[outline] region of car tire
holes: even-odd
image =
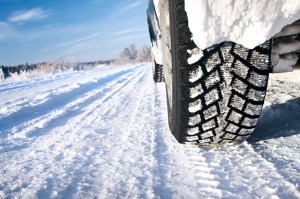
[[[156,82],[164,82],[164,78],[163,67],[164,66],[157,64],[153,59],[152,64],[153,80]]]
[[[169,3],[171,55],[172,68],[170,73],[171,83],[167,84],[167,89],[169,124],[171,132],[180,143],[186,143],[199,145],[218,144],[244,141],[253,131],[256,126],[258,120],[263,106],[267,85],[270,68],[271,45],[269,41],[253,49],[248,49],[240,45],[233,42],[224,42],[201,51],[202,55],[195,63],[188,63],[191,53],[197,48],[192,40],[192,36],[188,26],[188,21],[184,6],[184,0],[171,1]]]

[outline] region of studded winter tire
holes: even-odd
[[[265,96],[268,79],[270,62],[270,42],[268,41],[261,45],[253,49],[248,49],[240,45],[233,42],[224,42],[204,50],[198,49],[191,39],[191,34],[188,27],[188,22],[184,7],[184,0],[169,1],[169,22],[171,50],[171,62],[166,60],[171,67],[170,73],[166,74],[171,81],[166,81],[167,85],[167,89],[169,118],[169,125],[173,135],[181,143],[190,143],[199,145],[227,143],[238,141],[244,141],[253,131],[256,126],[258,120],[262,109]],[[199,58],[195,61],[187,61],[194,55],[198,55]]]

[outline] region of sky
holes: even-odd
[[[74,58],[79,61],[88,61],[107,60],[115,58],[125,47],[135,44],[137,48],[150,44],[147,23],[146,11],[147,7],[147,0],[0,0],[0,65],[15,65],[28,63],[30,64],[70,57]]]

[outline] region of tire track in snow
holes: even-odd
[[[136,123],[144,114],[149,114],[153,113],[153,101],[143,97],[149,92],[149,74],[151,74],[148,66],[147,72],[132,89],[132,93],[125,99],[120,101],[120,106],[116,106],[113,110],[106,114],[103,120],[110,129],[110,132],[118,133],[117,140],[113,137],[108,137],[104,144],[110,151],[108,155],[106,155],[107,160],[110,164],[104,166],[104,170],[100,175],[100,179],[105,179],[105,182],[98,182],[98,197],[109,198],[114,198],[118,197],[131,198],[139,196],[142,197],[151,197],[152,193],[151,189],[152,185],[151,171],[149,171],[153,164],[153,159],[151,156],[151,146],[153,142],[151,136],[144,133],[149,132],[151,135],[152,129],[151,123],[154,117],[140,121]],[[115,127],[111,126],[118,121],[119,125]],[[143,85],[144,81],[148,85]],[[151,91],[150,95],[154,95]],[[122,104],[126,104],[126,106],[122,106]],[[112,162],[108,160],[112,158]]]
[[[67,102],[59,108],[59,105],[63,104],[64,102],[58,105],[58,107],[48,113],[39,117],[34,118],[15,127],[11,129],[8,129],[8,133],[2,133],[3,148],[9,149],[5,146],[12,145],[11,142],[14,141],[18,141],[23,143],[23,146],[26,140],[30,141],[30,139],[44,134],[39,131],[46,132],[52,129],[58,124],[62,125],[69,119],[74,115],[79,114],[85,106],[87,106],[94,101],[98,100],[98,104],[101,104],[102,101],[98,99],[106,95],[107,91],[110,94],[104,99],[108,98],[114,94],[111,90],[117,91],[121,87],[124,85],[124,79],[127,84],[137,74],[130,70],[125,73],[122,73],[119,77],[114,80],[110,78],[108,82],[102,85],[97,84],[99,88],[94,88],[90,91],[83,92],[82,95],[74,96],[76,100],[69,103]],[[53,103],[58,99],[54,98]],[[4,139],[6,134],[8,137]],[[47,104],[42,105],[47,107]]]
[[[295,185],[300,192],[300,125],[299,121],[300,115],[300,85],[299,81],[300,73],[299,69],[295,68],[295,70],[291,73],[270,74],[267,96],[266,95],[265,106],[262,112],[260,119],[254,132],[249,140],[256,152],[260,154],[264,158],[275,166],[280,174],[287,180]]]
[[[111,163],[107,165],[102,165],[102,171],[99,175],[99,181],[97,187],[99,198],[182,198],[188,196],[197,196],[197,191],[193,184],[189,179],[192,176],[187,173],[187,165],[183,162],[177,160],[178,153],[176,147],[180,146],[170,134],[167,130],[167,123],[165,101],[164,85],[158,89],[156,84],[153,83],[150,66],[147,75],[136,85],[134,90],[131,95],[127,98],[128,102],[126,107],[120,112],[112,110],[103,120],[110,129],[109,132],[118,132],[122,135],[116,141],[114,137],[108,137],[101,146],[107,146],[104,159]],[[113,123],[118,123],[118,126],[111,128]],[[182,179],[182,172],[185,172],[184,179]],[[168,148],[175,143],[174,148]],[[188,190],[183,192],[182,187]],[[115,110],[120,109],[117,106]],[[179,162],[183,164],[177,164]]]
[[[256,152],[262,156],[265,160],[273,164],[276,168],[279,174],[283,176],[284,179],[295,185],[295,186],[300,194],[300,164],[299,153],[300,149],[299,145],[295,144],[294,140],[300,140],[300,136],[291,136],[291,137],[284,139],[285,138],[279,139],[283,142],[285,142],[285,146],[280,145],[272,140],[269,140],[268,143],[259,142],[258,144],[254,142],[253,146]]]
[[[11,165],[18,163],[18,167],[12,171],[15,176],[19,174],[17,184],[13,181],[5,182],[4,187],[12,187],[13,191],[5,190],[11,196],[37,196],[41,198],[50,197],[100,197],[119,197],[136,198],[140,197],[157,198],[173,197],[180,198],[187,196],[197,196],[197,191],[189,173],[185,161],[181,161],[178,155],[182,156],[180,146],[167,131],[163,132],[167,127],[161,123],[160,118],[166,123],[166,109],[160,110],[160,106],[163,96],[154,94],[155,91],[151,76],[150,68],[149,64],[143,71],[108,99],[99,104],[96,101],[85,108],[85,112],[70,120],[65,125],[53,129],[48,133],[36,139],[29,148],[19,153],[11,153],[16,161],[7,163]],[[26,153],[31,155],[23,160],[21,155]],[[174,145],[170,150],[169,145]],[[21,169],[27,174],[22,174]],[[155,143],[159,139],[161,143]],[[184,186],[186,191],[181,190]],[[85,117],[86,113],[91,115]]]
[[[22,189],[36,190],[37,186],[51,187],[57,192],[61,189],[69,189],[66,187],[57,185],[56,180],[45,180],[47,175],[57,174],[51,177],[55,178],[56,176],[58,182],[63,181],[63,179],[68,179],[74,173],[68,170],[69,165],[74,164],[77,169],[81,169],[79,165],[73,162],[77,160],[79,163],[84,162],[85,156],[75,157],[78,150],[76,150],[76,144],[73,148],[73,145],[80,142],[80,140],[90,136],[95,136],[96,132],[92,129],[85,130],[84,125],[90,125],[90,121],[88,124],[84,120],[89,120],[90,116],[86,118],[86,114],[81,114],[72,121],[66,124],[67,128],[61,127],[52,130],[51,134],[49,133],[36,140],[28,150],[28,151],[32,151],[28,158],[22,161],[22,157],[16,157],[17,161],[20,166],[14,171],[10,175],[22,174],[17,171],[22,170],[22,166],[32,162],[36,163],[40,161],[45,160],[46,165],[40,165],[41,167],[34,171],[28,174],[19,176],[20,179],[25,178],[23,181],[29,181],[25,177],[29,175],[32,180],[37,173],[40,178],[38,181],[33,180],[32,187],[27,187],[21,184]],[[102,103],[109,103],[110,96],[111,96],[128,83],[133,82],[129,85],[133,87],[132,83],[135,83],[134,78],[139,78],[147,71],[143,68],[134,73],[133,78],[124,79],[124,83],[119,85],[118,87],[109,92],[107,96],[104,96],[105,99],[95,101],[90,108],[87,108],[86,112],[91,112],[93,107]],[[46,163],[56,162],[63,165],[57,165],[54,167],[54,171],[50,172],[45,171],[44,169],[51,166]],[[49,192],[49,188],[45,190],[41,189],[38,193],[42,195],[49,193],[56,195],[54,190]],[[95,153],[93,147],[79,150],[86,151],[88,155]],[[7,185],[12,182],[6,182],[7,187],[17,187],[10,191],[13,193],[17,190],[18,181],[15,186]],[[7,160],[4,166],[4,170],[8,169],[12,163]],[[81,121],[83,125],[73,128],[76,123],[80,124]],[[66,181],[65,184],[70,183],[71,179]],[[117,104],[119,101],[113,101],[113,104]],[[77,147],[84,147],[80,143]],[[59,159],[64,159],[64,162],[60,162]],[[48,139],[51,143],[46,143]],[[51,154],[46,154],[48,150]],[[18,152],[13,155],[17,156]],[[9,176],[8,172],[5,176]],[[46,157],[43,155],[49,155]]]
[[[58,109],[65,106],[66,104],[71,103],[75,100],[80,98],[84,94],[102,85],[111,81],[117,83],[115,79],[128,73],[134,69],[130,69],[129,71],[122,71],[105,77],[100,79],[95,82],[91,82],[91,83],[80,86],[77,88],[75,88],[69,92],[61,94],[57,96],[53,96],[47,103],[40,104],[34,107],[25,107],[20,110],[0,119],[1,126],[0,127],[0,132],[4,132],[8,129],[12,129],[17,122],[17,124],[26,122],[32,119],[37,118],[50,112],[54,109]],[[27,115],[27,118],[22,116]]]
[[[76,176],[71,178],[69,184],[76,185],[81,189],[81,184],[82,170],[90,170],[90,165],[96,165],[97,171],[94,175],[98,177],[93,177],[93,182],[95,182],[99,176],[99,170],[107,164],[107,162],[112,163],[108,160],[103,162],[104,157],[99,155],[105,154],[112,150],[105,147],[105,142],[110,137],[109,132],[112,131],[112,127],[105,121],[103,116],[107,114],[110,109],[119,109],[119,105],[121,105],[122,100],[126,98],[129,94],[128,92],[124,92],[122,96],[120,94],[122,90],[132,90],[129,88],[134,88],[136,82],[140,80],[140,78],[144,76],[145,70],[141,71],[143,72],[138,72],[135,78],[130,80],[126,81],[124,86],[118,90],[116,95],[112,95],[112,97],[108,98],[100,103],[96,103],[91,105],[91,109],[86,111],[89,113],[94,110],[93,114],[86,117],[82,115],[82,119],[77,119],[77,121],[73,121],[71,125],[78,125],[75,130],[79,132],[87,126],[89,130],[94,132],[93,138],[97,138],[91,142],[93,142],[92,146],[99,145],[92,150],[93,154],[87,154],[83,156],[80,162],[89,162],[88,168],[85,168],[87,165],[77,169],[69,176]],[[63,189],[55,188],[59,190],[58,195],[66,196],[71,195],[75,197],[85,197],[89,194],[85,191],[82,193],[75,190]],[[89,183],[88,189],[92,190],[91,193],[97,193],[97,187],[96,189],[93,183]],[[108,126],[108,130],[102,129],[100,128],[104,124]],[[98,166],[100,160],[102,163],[101,168]],[[80,149],[84,151],[89,151],[88,147],[85,149]],[[120,101],[116,100],[114,96],[118,97]],[[86,172],[85,175],[89,176],[89,172]],[[90,195],[90,197],[94,197],[96,195]],[[89,156],[88,160],[84,159]],[[94,156],[98,158],[90,158]],[[103,196],[102,192],[99,196]],[[95,134],[100,134],[100,138],[98,135]],[[84,125],[80,125],[81,122]],[[89,136],[93,136],[90,133]],[[119,122],[115,121],[114,123]],[[107,181],[107,178],[104,179]],[[104,169],[105,171],[108,169]]]
[[[178,143],[169,130],[168,123],[167,105],[166,96],[165,84],[163,83],[155,84],[155,122],[153,125],[155,128],[155,148],[153,151],[153,155],[156,161],[155,167],[153,169],[153,189],[155,194],[155,198],[200,198],[200,194],[196,185],[191,165],[188,160],[188,159],[184,153],[183,146]]]
[[[112,126],[107,123],[104,118],[102,118],[101,121],[102,123],[106,123],[105,126],[108,126],[109,130],[110,131],[103,131],[106,129],[101,129],[102,124],[98,124],[100,125],[100,129],[96,129],[97,132],[101,133],[102,136],[101,139],[97,139],[100,148],[97,147],[94,149],[96,154],[101,153],[99,154],[103,154],[112,153],[109,151],[114,151],[113,149],[104,147],[106,146],[107,139],[111,139],[110,135],[107,134],[112,131]],[[110,171],[112,173],[116,173],[112,171],[111,167],[111,166],[113,166],[117,167],[112,162],[112,160],[109,160],[113,157],[117,157],[116,153],[108,155],[105,155],[105,157],[97,158],[97,159],[96,163],[100,159],[108,158],[109,159],[103,162],[100,169],[104,172]],[[86,196],[87,192],[84,192],[84,194],[79,193],[75,193],[74,191],[66,189],[59,192],[59,195],[72,195],[82,197]],[[124,87],[118,91],[122,92],[121,91],[123,90],[127,90],[127,92],[124,92],[125,96],[128,96],[128,91],[132,90],[131,89],[130,87],[134,88],[136,84],[135,84],[137,80],[141,79],[139,78],[138,78],[133,81],[130,81],[129,89],[128,87]],[[112,96],[106,103],[110,104],[113,103],[112,105],[117,104],[113,109],[119,109],[119,104],[121,107],[122,103],[115,103],[119,101],[116,101]],[[101,116],[100,117],[100,119],[102,114],[107,114],[106,110],[102,110],[101,108],[101,111],[97,113]],[[71,184],[79,184],[80,186],[80,182],[76,182],[76,180],[71,180],[73,181],[69,183]],[[97,120],[99,119],[99,117],[92,117],[90,116],[85,118],[93,118]],[[98,188],[94,188],[94,192],[93,190],[92,193],[97,193]],[[88,120],[88,124],[84,120],[85,125],[89,125],[90,121],[89,119],[85,119]],[[98,195],[102,197],[104,196],[104,192],[102,192]],[[109,181],[109,176],[105,178],[104,178],[106,182]],[[121,100],[126,98],[122,97],[119,102],[124,102]],[[80,129],[85,129],[81,126],[77,127]],[[93,161],[92,160],[89,164],[94,165]],[[118,114],[116,120],[120,118]],[[93,185],[92,187],[91,185],[89,189],[93,189]],[[133,97],[135,93],[131,94]],[[109,163],[110,167],[106,165]],[[102,178],[97,175],[99,177],[96,177],[101,179]],[[118,122],[119,121],[114,121],[114,123]],[[99,173],[99,169],[98,167],[98,171]],[[115,135],[114,137],[111,138],[115,138]],[[105,151],[105,153],[102,152]],[[118,96],[120,95],[115,95]],[[85,162],[87,161],[82,161]],[[115,183],[117,182],[112,182]]]
[[[203,195],[203,197],[209,195],[218,198],[222,197],[229,198],[271,198],[275,197],[284,198],[300,198],[300,192],[296,189],[295,185],[291,183],[281,175],[273,164],[265,159],[253,149],[251,145],[246,142],[240,145],[217,148],[206,149],[190,148],[185,149],[186,154],[189,158],[190,163],[193,165],[193,170],[199,189]]]
[[[6,91],[0,91],[0,118],[7,116],[24,108],[25,107],[30,108],[38,105],[45,102],[54,96],[69,92],[74,89],[90,84],[94,83],[101,79],[119,72],[131,70],[142,65],[142,64],[125,67],[112,67],[108,66],[100,68],[94,70],[82,71],[76,71],[48,76],[31,79],[6,85],[1,84],[0,88],[15,87],[21,85],[25,88],[13,89]],[[37,83],[31,87],[26,87],[26,85],[31,85],[32,82]],[[14,95],[14,93],[18,93],[18,96]]]
[[[71,73],[53,75],[53,77],[49,76],[45,77],[36,78],[15,83],[5,84],[0,86],[0,93],[4,96],[8,94],[15,93],[19,93],[17,94],[21,95],[14,99],[14,96],[8,97],[0,97],[1,106],[0,109],[0,119],[20,110],[26,107],[33,107],[39,104],[43,103],[48,100],[48,97],[52,95],[58,95],[64,92],[68,92],[73,89],[77,88],[88,82],[78,83],[71,83],[71,85],[67,84],[62,85],[58,88],[54,88],[48,87],[56,84],[59,82],[67,82],[73,78],[73,79],[80,74],[85,72],[81,71],[76,73]],[[31,88],[36,90],[36,87],[40,88],[39,91],[34,92],[34,95],[30,95]]]
[[[16,83],[6,83],[1,85],[0,92],[7,91],[23,89],[30,90],[28,89],[33,88],[38,85],[40,86],[42,85],[46,85],[52,82],[60,80],[64,80],[67,78],[66,77],[67,76],[63,75],[54,79],[54,78],[46,80],[43,78],[36,78],[36,79],[33,83],[32,79],[31,82],[24,85],[20,85],[20,82]],[[68,76],[67,79],[68,78],[72,77],[73,76]],[[26,82],[26,81],[27,80],[23,81]]]

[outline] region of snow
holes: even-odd
[[[188,59],[188,61],[187,59],[188,64],[192,65],[193,64],[200,60],[203,55],[203,51],[198,48],[194,48],[196,49],[188,50],[186,51],[191,55]]]
[[[274,65],[272,71],[272,72],[277,73],[285,72],[289,72],[293,71],[293,66],[295,66],[296,65],[299,58],[298,58],[297,54],[290,54],[282,55],[281,54],[280,59],[278,54],[272,54],[272,64]]]
[[[160,18],[160,14],[159,3],[161,3],[162,0],[153,0],[154,5],[156,13],[158,20]]]
[[[239,145],[214,148],[191,148],[178,144],[169,131],[168,126],[166,96],[164,83],[155,84],[152,78],[151,63],[130,66],[100,67],[94,70],[71,72],[0,83],[0,198],[300,198],[300,127],[299,123],[300,113],[300,70],[284,74],[271,74],[265,106],[253,136],[246,142]],[[193,122],[201,122],[196,117]]]
[[[295,36],[291,37],[285,38],[275,38],[273,41],[272,50],[272,54],[271,58],[273,67],[273,72],[285,72],[285,71],[289,72],[293,70],[293,68],[296,64],[299,58],[297,53],[296,53],[300,48],[300,43]],[[292,33],[293,29],[293,28],[286,27],[285,29],[287,33]],[[300,31],[299,21],[298,24],[298,30]]]
[[[161,39],[157,39],[157,41],[153,41],[151,49],[152,54],[154,57],[154,59],[157,64],[161,65],[163,64],[163,60],[162,53],[159,49],[158,46],[162,45],[159,43],[161,43]]]
[[[281,30],[285,26],[292,23],[300,18],[300,1],[288,0],[254,0],[250,1],[242,0],[238,1],[232,0],[214,1],[216,0],[185,0],[185,9],[187,13],[189,22],[189,27],[192,33],[192,38],[198,47],[203,50],[213,45],[226,41],[233,41],[251,49],[264,42],[269,39]]]

